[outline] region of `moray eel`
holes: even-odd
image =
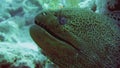
[[[107,17],[84,9],[72,8],[67,8],[69,9],[51,10],[46,10],[39,13],[35,18],[35,25],[31,26],[30,30],[30,34],[33,39],[43,51],[44,53],[50,60],[56,64],[61,68],[108,68],[110,67],[115,68],[120,66],[120,33],[118,27],[114,22],[115,21]]]

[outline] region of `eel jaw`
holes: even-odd
[[[86,66],[90,65],[90,67],[92,66],[96,66],[96,68],[100,68],[90,60],[89,61],[88,56],[84,55],[83,53],[79,53],[78,50],[77,50],[73,47],[67,43],[59,40],[54,37],[44,30],[44,29],[37,25],[33,25],[30,29],[30,34],[33,40],[37,43],[40,48],[42,48],[42,49],[44,53],[50,60],[56,64],[61,68],[70,68],[74,66],[76,68],[78,68],[85,65]]]
[[[43,51],[48,58],[56,64],[60,66],[63,66],[60,64],[64,64],[62,63],[67,64],[65,63],[69,64],[71,62],[76,61],[76,60],[75,56],[79,54],[78,53],[77,50],[73,48],[73,47],[66,43],[62,41],[60,41],[51,35],[42,28],[41,27],[37,25],[32,25],[34,26],[31,26],[30,30],[30,34],[33,40],[37,43],[40,48],[42,48]]]
[[[34,25],[30,27],[30,34],[32,38],[38,45],[41,44],[40,46],[43,45],[45,46],[47,43],[53,44],[52,46],[54,46],[53,41],[54,42],[60,43],[64,43],[64,45],[68,44],[66,45],[73,48],[75,47],[72,47],[69,43],[65,42],[62,40],[58,38],[54,37],[54,35],[52,35],[46,31],[46,30],[41,27],[37,25]],[[42,43],[39,43],[40,42]],[[57,45],[56,44],[56,46],[57,46]],[[43,46],[43,48],[44,48],[44,47]]]

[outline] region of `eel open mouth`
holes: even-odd
[[[60,40],[58,41],[63,42],[67,44],[71,47],[72,46],[75,50],[80,51],[80,49],[79,49],[73,45],[70,41],[64,39],[58,36],[53,32],[49,31],[49,29],[47,29],[42,26],[37,25],[33,25],[30,29],[30,31],[32,38],[37,42],[36,40],[37,36],[40,36],[41,34],[41,37],[45,35],[43,32],[46,32],[46,36],[48,34],[57,40]],[[36,34],[36,35],[35,36],[35,34]],[[39,39],[38,38],[38,40],[39,40]],[[45,40],[44,39],[44,41],[45,41]],[[34,39],[34,38],[35,38],[35,39]]]
[[[80,49],[76,47],[80,45],[75,42],[74,43],[76,44],[72,45],[74,44],[71,44],[71,42],[60,38],[59,37],[54,35],[54,33],[52,33],[48,31],[47,31],[43,28],[37,25],[32,25],[34,26],[31,26],[30,30],[30,34],[32,38],[38,45],[41,49],[43,49],[44,52],[45,50],[45,54],[51,56],[51,55],[55,55],[56,54],[60,56],[64,54],[66,55],[69,54],[69,55],[72,54],[77,55],[75,54],[83,55],[81,56],[85,57],[88,56],[84,53],[85,52]]]
[[[49,30],[44,24],[38,24],[39,28],[40,27],[49,33],[50,35],[58,40],[63,42],[66,43],[74,48],[79,51],[80,51],[80,49],[76,47],[75,46],[69,39],[69,41],[65,39],[60,37],[61,36],[55,35],[57,34],[51,31],[50,32],[50,28]]]

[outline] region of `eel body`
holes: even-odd
[[[68,8],[70,9],[51,10],[42,11],[41,13],[36,16],[35,21],[36,25],[33,25],[30,29],[30,34],[33,39],[44,52],[48,58],[60,67],[63,68],[111,68],[109,67],[115,68],[120,67],[120,34],[118,26],[113,22],[115,21],[103,15],[97,14],[93,12],[84,9]]]

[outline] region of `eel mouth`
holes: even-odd
[[[53,32],[49,30],[49,29],[42,25],[41,26],[37,25],[40,27],[42,28],[40,29],[43,29],[49,34],[53,37],[60,41],[61,41],[70,45],[73,45],[69,42],[71,41],[68,41],[62,38],[57,35],[55,35],[57,34]]]
[[[40,26],[41,25],[34,25],[32,26],[31,26],[30,30],[30,34],[34,41],[39,44],[41,40],[42,41],[46,41],[47,42],[45,39],[45,38],[49,38],[47,39],[51,38],[55,40],[62,42],[60,43],[64,43],[70,46],[67,47],[71,47],[74,48],[77,52],[82,54],[86,56],[83,52],[78,46],[77,48],[75,43],[74,45],[72,42],[60,37],[53,32]],[[43,38],[45,40],[40,39],[42,38],[42,35],[44,35]],[[46,35],[48,36],[45,36]],[[51,37],[50,38],[50,36],[51,36]],[[54,41],[53,40],[53,42],[54,42]],[[78,44],[77,43],[77,45],[78,45]]]
[[[42,30],[43,29],[47,32],[53,37],[60,41],[67,43],[70,45],[72,45],[70,42],[62,38],[57,35],[55,35],[57,34],[52,31],[50,31],[50,29],[45,26],[43,22],[39,22],[36,20],[35,19],[35,24],[39,26],[39,28],[40,26]]]
[[[72,42],[60,37],[61,36],[59,36],[54,32],[50,30],[50,29],[45,26],[43,22],[39,23],[36,21],[35,20],[36,25],[37,25],[43,29],[50,34],[50,35],[58,40],[63,42],[66,43],[74,48],[78,51],[80,51],[80,49],[76,47],[75,46]]]

